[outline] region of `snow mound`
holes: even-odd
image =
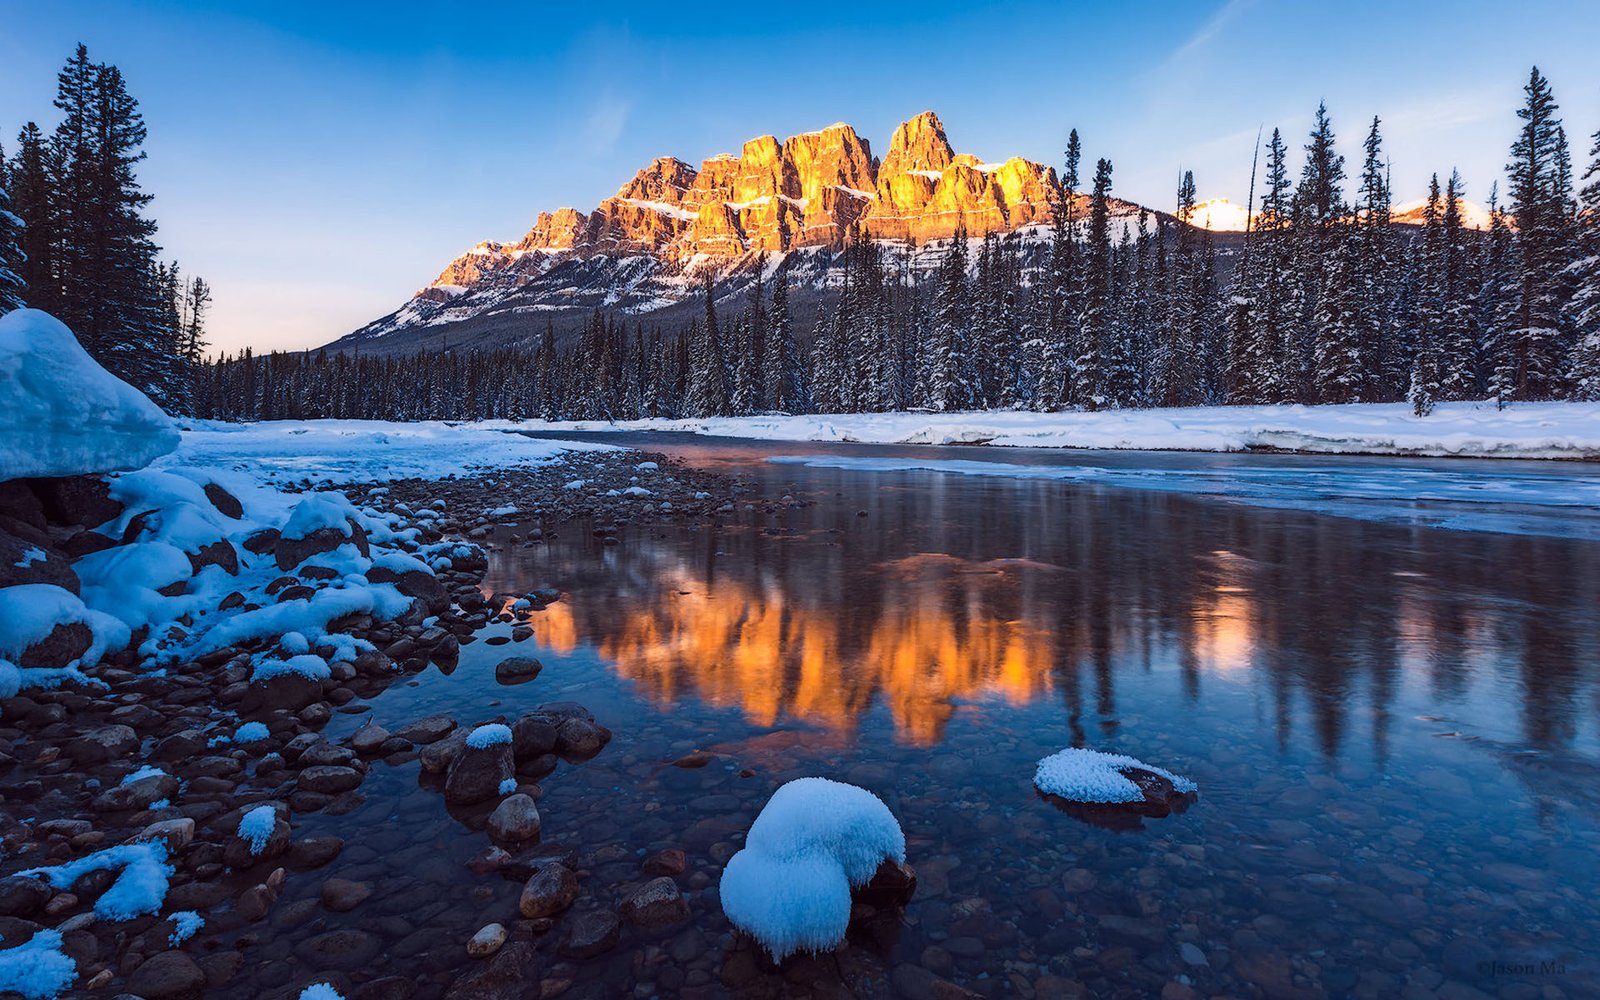
[[[26,942],[18,946],[0,951],[0,992],[8,993],[15,992],[27,1000],[53,1000],[77,979],[76,967],[72,959],[61,951],[62,935],[58,930],[39,930]]]
[[[898,822],[879,798],[865,789],[819,777],[794,779],[777,790],[751,826],[744,848],[729,859],[720,884],[721,903],[731,923],[758,939],[778,961],[795,952],[830,950],[844,939],[851,911],[850,887],[867,883],[884,859],[905,860],[905,838]]]
[[[343,996],[330,984],[324,982],[314,984],[305,988],[299,995],[298,1000],[344,1000]]]
[[[170,916],[174,923],[174,929],[169,938],[169,944],[174,948],[178,947],[201,929],[205,922],[203,917],[196,911],[189,910],[173,912]]]
[[[1071,801],[1108,804],[1141,802],[1145,796],[1136,784],[1120,772],[1126,769],[1135,768],[1156,774],[1170,782],[1175,790],[1181,793],[1197,792],[1197,786],[1192,780],[1126,755],[1112,754],[1082,748],[1068,748],[1040,760],[1037,765],[1034,782],[1039,791]]]
[[[24,584],[0,589],[0,655],[0,659],[18,663],[29,648],[48,637],[58,625],[82,624],[88,628],[92,637],[89,649],[65,670],[21,667],[18,678],[19,687],[54,686],[66,679],[84,680],[75,667],[95,664],[105,652],[126,646],[131,633],[122,622],[108,614],[88,608],[77,595],[52,584]]]
[[[252,855],[259,855],[265,848],[275,829],[276,823],[276,812],[271,805],[263,805],[250,810],[241,817],[238,828],[238,836],[249,843]]]
[[[267,738],[269,731],[265,724],[258,721],[252,721],[241,725],[236,731],[233,737],[233,742],[237,745],[253,743]]]
[[[96,871],[120,869],[120,875],[95,903],[94,913],[104,919],[116,921],[128,920],[140,915],[157,913],[165,899],[174,868],[167,863],[167,847],[162,841],[152,841],[114,846],[62,865],[27,869],[17,874],[42,877],[57,889],[68,889],[83,875]]]
[[[467,737],[465,742],[467,746],[476,749],[482,749],[494,746],[512,743],[513,735],[511,729],[504,724],[492,723],[476,727]]]
[[[141,392],[109,373],[91,358],[66,326],[42,310],[20,309],[0,317],[0,481],[24,477],[55,477],[141,468],[178,447],[181,437],[170,419]]]

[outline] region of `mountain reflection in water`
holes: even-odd
[[[1600,546],[1578,541],[1375,525],[1303,514],[1245,510],[1164,494],[1080,488],[1039,482],[883,475],[864,480],[847,472],[806,470],[800,495],[850,490],[850,506],[832,501],[767,516],[742,509],[725,526],[628,531],[619,547],[586,538],[499,553],[484,586],[496,590],[547,578],[580,595],[546,610],[536,622],[536,642],[563,653],[590,645],[653,704],[666,709],[691,699],[740,711],[753,726],[798,722],[848,734],[876,704],[886,709],[897,741],[935,745],[957,711],[1060,703],[1076,742],[1117,725],[1119,687],[1146,680],[1190,704],[1215,683],[1244,688],[1285,746],[1298,726],[1328,756],[1358,739],[1384,758],[1395,711],[1434,710],[1454,729],[1541,748],[1571,747],[1593,706]],[[796,470],[767,469],[765,475],[793,480]]]

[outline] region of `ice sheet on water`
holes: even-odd
[[[1200,496],[1210,500],[1275,509],[1299,510],[1365,520],[1463,530],[1600,539],[1600,477],[1583,466],[1543,466],[1434,463],[1430,466],[1393,459],[1356,464],[1344,459],[1337,465],[1311,458],[1281,459],[1254,463],[1249,460],[1205,464],[1156,460],[1148,464],[1035,464],[927,457],[814,454],[771,457],[770,462],[871,473],[914,471],[984,477],[1048,480]]]

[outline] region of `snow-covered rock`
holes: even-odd
[[[173,868],[167,861],[167,848],[164,842],[153,841],[113,846],[62,865],[27,869],[18,874],[42,877],[57,889],[70,889],[79,878],[91,872],[117,869],[120,873],[94,904],[94,913],[102,919],[120,921],[158,912],[166,896]]]
[[[761,942],[778,961],[795,952],[832,949],[844,939],[851,912],[851,888],[866,885],[884,860],[905,861],[905,839],[898,822],[881,800],[865,789],[815,776],[791,781],[777,790],[753,823],[744,848],[729,859],[720,884],[721,901],[729,921]]]
[[[1180,793],[1192,793],[1198,789],[1192,780],[1126,755],[1112,754],[1081,748],[1068,748],[1040,760],[1037,765],[1034,782],[1041,791],[1072,801],[1108,804],[1141,802],[1146,797],[1140,786],[1129,776],[1132,772],[1143,771],[1161,777]]]
[[[26,477],[57,477],[140,468],[179,447],[180,435],[171,420],[145,395],[105,370],[88,355],[68,328],[47,313],[24,308],[0,317],[0,481]]]

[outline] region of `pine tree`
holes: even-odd
[[[1570,305],[1571,325],[1575,338],[1569,379],[1573,387],[1574,398],[1589,401],[1600,401],[1600,129],[1592,135],[1591,162],[1582,179],[1586,182],[1581,190],[1575,260],[1570,267],[1574,292]]]
[[[1106,394],[1106,360],[1112,334],[1113,259],[1109,225],[1109,196],[1112,168],[1108,160],[1101,158],[1096,164],[1087,239],[1079,351],[1075,363],[1075,402],[1089,409],[1098,409],[1110,404]]]
[[[1382,149],[1381,120],[1375,115],[1366,138],[1356,212],[1357,229],[1354,235],[1352,289],[1356,302],[1352,320],[1356,326],[1354,337],[1358,368],[1361,373],[1359,399],[1370,402],[1388,399],[1392,384],[1388,374],[1393,362],[1387,356],[1396,289],[1392,273],[1398,257],[1391,225],[1391,194]]]
[[[715,305],[715,288],[713,279],[708,271],[704,282],[705,312],[704,326],[699,339],[693,344],[692,373],[688,409],[691,416],[729,416],[732,410],[731,389],[727,361],[719,329]]]
[[[1313,377],[1317,400],[1327,403],[1347,403],[1360,401],[1365,372],[1361,369],[1362,302],[1358,283],[1361,275],[1360,250],[1362,241],[1359,228],[1341,226],[1332,231],[1333,246],[1314,322],[1316,332]]]
[[[1524,122],[1508,162],[1510,213],[1516,222],[1515,245],[1519,283],[1512,340],[1512,391],[1516,399],[1547,399],[1557,394],[1562,376],[1561,364],[1562,272],[1567,265],[1571,173],[1564,134],[1555,113],[1558,109],[1548,82],[1534,66],[1524,90],[1527,99],[1517,115]]]
[[[959,225],[940,264],[937,277],[934,328],[935,351],[930,403],[935,410],[948,411],[971,409],[977,404],[979,390],[975,376],[971,340],[971,314],[968,278],[967,232]]]
[[[1412,403],[1415,414],[1420,417],[1429,415],[1442,392],[1440,354],[1445,331],[1444,243],[1439,182],[1436,173],[1431,180],[1425,209],[1423,234],[1412,244],[1412,270],[1416,278],[1416,295],[1410,340],[1412,351],[1407,398]]]
[[[788,304],[789,286],[789,259],[786,254],[774,275],[768,323],[768,343],[767,381],[772,394],[770,404],[779,411],[798,414],[811,411],[811,402],[805,367],[793,330]]]
[[[1266,186],[1257,232],[1256,261],[1252,276],[1255,284],[1247,342],[1241,362],[1239,400],[1257,403],[1277,403],[1291,401],[1294,390],[1291,355],[1291,336],[1294,326],[1292,233],[1289,214],[1290,206],[1285,147],[1280,132],[1275,128],[1269,141]]]
[[[1074,212],[1078,186],[1081,146],[1077,130],[1073,129],[1069,135],[1064,170],[1052,209],[1052,233],[1048,280],[1044,294],[1048,300],[1037,384],[1038,408],[1053,412],[1074,398],[1070,384],[1077,355],[1077,326],[1080,307],[1076,290],[1076,223]]]
[[[0,315],[24,306],[26,289],[21,273],[25,269],[26,259],[21,247],[25,226],[23,220],[12,212],[9,194],[9,173],[3,151],[0,149]]]
[[[29,122],[18,135],[18,149],[9,169],[10,210],[21,220],[24,227],[18,244],[21,256],[16,266],[16,273],[27,290],[27,300],[31,306],[55,314],[59,313],[59,292],[54,261],[57,244],[56,227],[58,204],[53,192],[50,148],[36,124]]]

